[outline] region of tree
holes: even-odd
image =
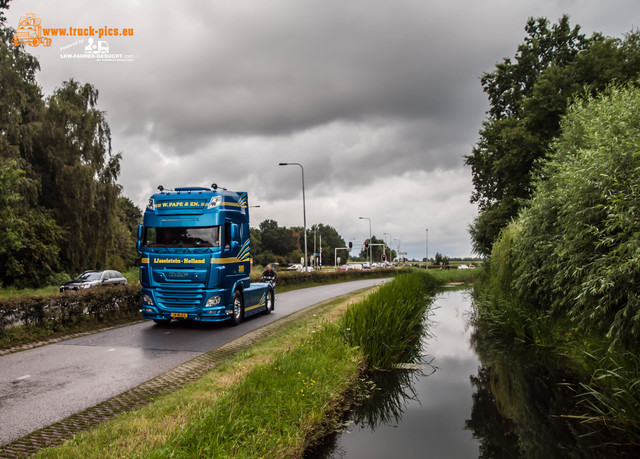
[[[381,262],[384,249],[384,245],[377,245],[380,244],[384,244],[384,241],[376,238],[374,234],[370,239],[366,239],[365,242],[369,242],[370,244],[374,244],[371,249],[372,262]],[[363,245],[360,252],[359,258],[369,260],[369,249],[365,249]],[[389,253],[386,254],[389,256]]]
[[[434,260],[436,265],[449,265],[449,257],[446,256],[437,252],[434,258]]]
[[[137,232],[138,226],[142,220],[142,212],[128,197],[120,196],[117,200],[116,218],[113,242],[113,246],[109,253],[109,258],[113,260],[121,260],[122,264],[125,268],[135,266],[138,260],[138,255],[136,250]],[[107,266],[113,269],[117,269],[113,261]]]
[[[28,287],[37,287],[44,284],[50,276],[56,273],[60,268],[58,258],[59,252],[58,245],[63,237],[62,231],[47,211],[32,206],[27,199],[28,193],[21,193],[21,188],[30,186],[30,181],[25,178],[26,173],[18,167],[17,160],[0,160],[0,281],[3,286],[14,285],[19,288]]]
[[[311,229],[308,236],[312,238],[311,241],[313,241],[313,237],[317,234],[321,239],[322,245],[322,263],[325,265],[329,265],[334,263],[335,252],[335,248],[340,247],[346,247],[346,244],[344,240],[339,234],[336,229],[331,226],[320,223],[312,225]],[[338,255],[346,261],[347,257],[345,257],[344,251]],[[319,239],[317,249],[320,250]]]
[[[268,219],[260,223],[259,227],[261,232],[261,236],[262,250],[266,252],[270,252],[277,256],[284,256],[296,249],[295,240],[291,231],[285,227],[278,227],[278,223],[276,221]]]
[[[0,220],[5,230],[5,237],[0,239],[0,256],[3,262],[0,280],[4,284],[39,286],[58,268],[74,273],[83,269],[106,267],[108,255],[131,263],[133,238],[130,226],[131,206],[118,200],[121,190],[116,181],[119,171],[121,154],[112,154],[110,132],[104,112],[97,109],[98,91],[89,84],[82,85],[72,80],[64,83],[45,102],[34,78],[39,66],[38,61],[25,51],[24,47],[11,44],[12,30],[4,26],[5,18],[2,10],[7,9],[8,1],[0,0],[0,128],[0,168],[4,185],[5,199],[0,199]]]
[[[474,188],[471,201],[478,204],[480,212],[470,230],[474,249],[478,254],[489,255],[492,245],[501,230],[531,198],[534,189],[533,184],[542,172],[538,166],[551,152],[551,143],[560,133],[560,120],[575,97],[598,94],[611,82],[635,81],[640,72],[640,38],[637,32],[627,34],[624,41],[595,34],[588,39],[579,33],[579,27],[570,29],[567,16],[563,16],[558,24],[549,29],[546,19],[529,20],[526,29],[529,35],[525,39],[525,43],[519,46],[515,64],[506,58],[493,72],[483,76],[482,83],[491,103],[488,120],[484,121],[480,137],[470,156],[466,156],[466,164],[471,166]]]
[[[8,2],[2,1],[0,5],[0,98],[0,283],[5,286],[34,287],[41,285],[60,268],[58,260],[58,245],[64,236],[61,228],[57,226],[50,212],[38,205],[37,201],[40,191],[40,181],[25,158],[34,150],[33,140],[38,134],[44,104],[38,87],[35,81],[35,74],[39,67],[37,60],[24,51],[24,47],[16,47],[11,44],[12,31],[4,26],[5,17],[1,9],[6,9]]]
[[[117,227],[117,210],[120,187],[116,182],[120,167],[121,154],[112,154],[110,131],[104,112],[97,109],[98,91],[90,84],[82,85],[70,79],[57,89],[47,101],[42,123],[42,131],[32,154],[27,158],[41,180],[42,191],[38,202],[46,208],[52,209],[58,224],[65,229],[68,236],[61,248],[62,261],[69,271],[76,272],[84,269],[105,267],[107,258]]]
[[[470,201],[479,204],[480,215],[471,230],[475,250],[487,256],[498,232],[486,232],[501,228],[515,215],[522,204],[531,194],[531,175],[537,161],[546,155],[548,141],[536,131],[532,131],[526,123],[524,101],[532,95],[539,75],[551,65],[563,66],[574,60],[576,55],[590,43],[579,31],[579,27],[570,28],[568,16],[564,15],[551,29],[546,18],[529,18],[525,28],[527,35],[518,49],[513,63],[508,57],[496,66],[496,71],[482,75],[482,86],[490,101],[489,119],[483,123],[479,141],[465,161],[472,169],[472,179],[475,190]],[[491,218],[482,219],[482,214],[488,210],[492,212]]]

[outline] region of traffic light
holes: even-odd
[[[365,243],[365,249],[368,249],[369,247],[369,243],[367,240]]]
[[[351,252],[352,249],[352,245],[353,245],[351,241],[348,243],[348,247]]]
[[[382,261],[385,262],[386,260],[386,256],[384,253],[382,256]]]

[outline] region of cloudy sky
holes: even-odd
[[[467,229],[477,211],[468,201],[472,190],[470,170],[463,164],[477,138],[488,104],[478,79],[504,57],[512,57],[524,37],[526,18],[544,16],[554,23],[564,13],[588,35],[596,31],[616,38],[640,26],[640,7],[637,0],[487,0],[483,1],[379,0],[269,0],[200,1],[136,0],[89,1],[13,0],[7,15],[7,25],[15,28],[24,14],[33,12],[46,28],[133,28],[134,36],[95,36],[93,44],[103,41],[113,59],[105,61],[82,57],[90,37],[54,37],[51,47],[26,47],[42,63],[38,81],[46,96],[68,78],[93,84],[100,91],[99,108],[106,111],[115,152],[123,152],[120,181],[126,195],[142,208],[156,187],[205,186],[212,184],[249,192],[254,227],[267,218],[275,220],[282,226],[302,226],[301,168],[295,166],[279,167],[278,162],[298,162],[304,166],[307,224],[322,223],[334,226],[343,237],[358,246],[369,234],[369,223],[357,217],[370,217],[374,236],[390,235],[393,247],[421,260],[428,248],[430,257],[439,252],[456,258],[472,254]]]

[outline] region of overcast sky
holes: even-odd
[[[270,0],[198,1],[138,0],[88,1],[19,0],[11,2],[6,25],[16,28],[22,15],[33,12],[46,28],[133,28],[134,37],[95,37],[93,42],[104,41],[111,54],[124,54],[129,61],[62,58],[63,53],[85,54],[88,37],[54,37],[52,47],[25,47],[40,60],[39,84],[46,96],[70,77],[99,89],[99,108],[107,112],[114,152],[123,152],[119,182],[127,196],[143,209],[156,187],[207,186],[213,183],[250,194],[252,226],[270,218],[282,226],[303,226],[301,172],[298,166],[279,167],[278,162],[298,162],[304,166],[307,224],[325,223],[358,246],[369,236],[369,223],[357,217],[370,217],[374,236],[391,235],[393,247],[421,260],[426,254],[427,227],[429,257],[439,252],[456,258],[472,254],[467,230],[477,211],[470,203],[471,175],[462,158],[471,152],[489,104],[478,79],[504,57],[512,57],[524,37],[526,18],[545,16],[554,24],[564,12],[589,36],[595,31],[618,37],[640,26],[639,0],[506,0],[464,1],[392,0]]]

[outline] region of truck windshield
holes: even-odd
[[[150,247],[220,247],[220,226],[213,226],[211,227],[199,227],[195,228],[183,227],[145,227],[144,236],[144,245]]]

